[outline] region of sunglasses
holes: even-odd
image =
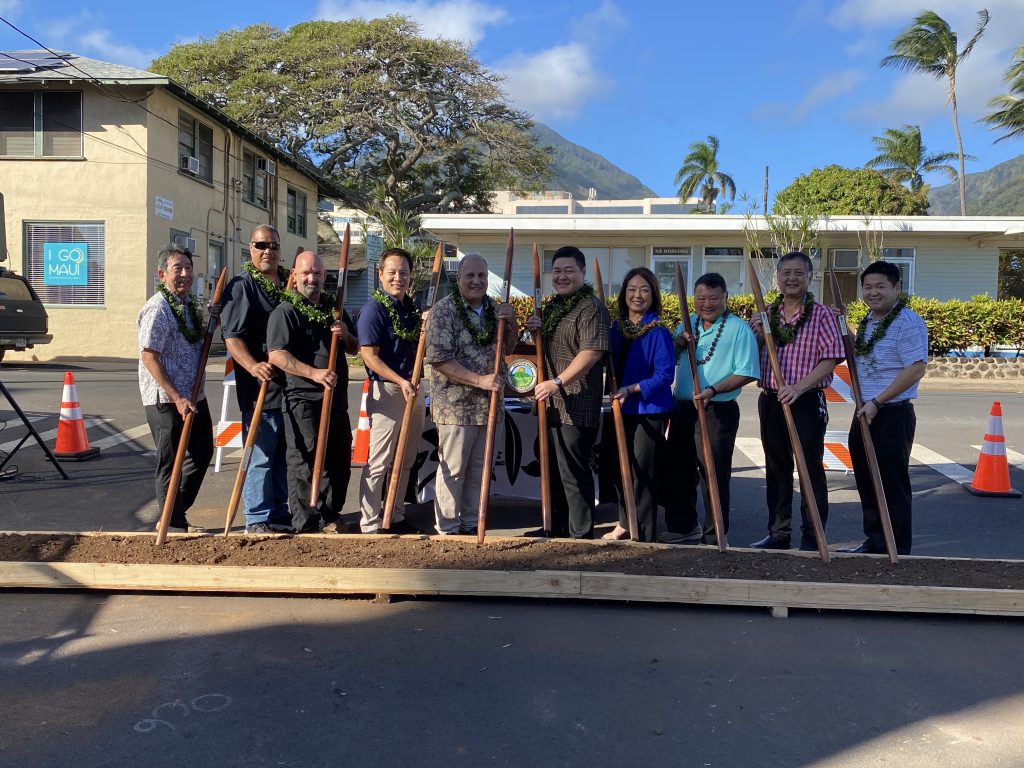
[[[250,243],[251,245],[260,250],[271,250],[276,251],[280,249],[280,242],[258,241]]]

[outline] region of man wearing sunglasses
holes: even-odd
[[[292,530],[289,510],[283,410],[283,377],[268,361],[266,337],[270,314],[280,302],[280,295],[287,283],[287,272],[280,268],[280,237],[276,229],[269,225],[260,225],[253,230],[249,239],[250,260],[243,265],[243,273],[230,281],[223,294],[222,332],[226,347],[235,363],[236,392],[242,420],[243,440],[247,438],[261,384],[267,381],[268,387],[243,491],[246,533],[267,533]]]

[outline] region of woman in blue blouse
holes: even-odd
[[[659,456],[663,448],[665,429],[672,405],[671,389],[675,366],[672,336],[660,323],[661,296],[655,275],[646,267],[630,269],[623,281],[618,298],[618,320],[612,323],[610,340],[620,389],[611,396],[620,401],[632,471],[640,541],[654,542],[657,507],[656,476]],[[619,501],[619,521],[615,528],[601,538],[618,540],[629,538],[628,523],[624,506],[620,475],[615,472],[616,488]]]

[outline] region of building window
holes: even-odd
[[[98,222],[25,222],[25,272],[30,282],[44,304],[64,306],[101,307],[105,305],[105,224]]]
[[[262,208],[267,209],[267,194],[266,159],[248,151],[243,151],[243,199],[247,202]]]
[[[72,157],[79,158],[83,156],[82,124],[82,93],[75,91],[49,91],[45,92],[0,92],[0,156],[15,157]]]
[[[743,247],[717,246],[719,247],[704,247],[704,273],[718,273],[726,280],[727,290],[731,293],[738,293],[743,286],[743,259],[744,251]]]
[[[287,232],[299,235],[305,238],[307,230],[306,223],[306,211],[307,199],[306,194],[289,187],[287,190]]]
[[[200,122],[186,112],[179,112],[179,170],[183,173],[212,184],[213,150],[213,133],[212,128]],[[190,157],[195,162],[190,162]]]
[[[899,268],[901,274],[902,290],[905,294],[914,295],[914,279],[915,247],[884,247],[881,252],[881,259],[893,264]]]
[[[564,215],[569,213],[569,207],[566,205],[517,205],[515,210],[517,215]]]

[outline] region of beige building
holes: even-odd
[[[27,276],[47,306],[52,343],[21,353],[9,353],[11,359],[49,359],[59,356],[137,357],[136,314],[155,289],[155,254],[169,240],[185,244],[195,253],[196,294],[210,296],[215,277],[225,267],[229,277],[240,273],[252,227],[270,222],[281,231],[282,262],[289,266],[298,248],[316,248],[318,198],[322,195],[337,196],[340,191],[308,165],[300,164],[165,76],[69,54],[22,51],[0,53],[0,191],[5,196],[9,267]]]

